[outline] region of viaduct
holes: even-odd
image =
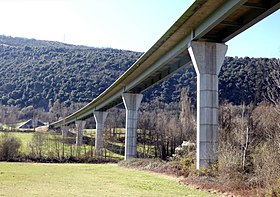
[[[143,55],[121,76],[108,88],[84,107],[63,119],[50,124],[50,128],[58,128],[75,122],[78,130],[76,138],[81,138],[81,132],[85,124],[84,120],[92,116],[95,116],[96,126],[96,154],[100,153],[102,146],[102,135],[104,124],[107,114],[107,110],[123,101],[126,109],[125,157],[125,160],[136,157],[137,111],[139,107],[143,96],[141,93],[148,88],[164,79],[185,66],[194,66],[197,76],[197,159],[196,168],[207,167],[209,162],[216,161],[218,156],[218,110],[219,106],[218,97],[218,75],[223,62],[227,49],[226,42],[280,8],[280,0],[195,0],[192,4],[183,14],[152,47]]]

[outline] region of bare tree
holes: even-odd
[[[4,105],[3,107],[1,103],[0,105],[0,129],[2,130],[3,129],[3,125],[5,116],[5,110]]]
[[[181,135],[181,139],[184,140],[195,141],[195,122],[193,113],[191,109],[191,100],[188,96],[189,90],[185,88],[184,87],[181,91],[180,106],[180,120],[182,128]]]
[[[10,107],[7,107],[6,119],[6,123],[9,123],[11,130],[15,128],[16,126],[16,124],[18,120],[19,114],[19,110],[18,108],[13,106],[8,106]]]

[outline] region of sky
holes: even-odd
[[[0,35],[48,40],[63,42],[71,44],[82,45],[97,47],[106,47],[136,51],[143,52],[147,51],[172,25],[184,12],[191,4],[194,0],[0,0]],[[280,58],[280,11],[278,11],[226,43],[229,47],[228,48],[227,56],[250,57],[270,57]]]

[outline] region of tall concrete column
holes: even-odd
[[[143,96],[142,94],[124,93],[122,97],[125,105],[126,111],[126,127],[125,146],[125,160],[132,158],[135,158],[137,155],[137,128],[138,118],[138,114],[137,109],[138,111]]]
[[[94,116],[96,123],[96,129],[95,146],[95,155],[98,156],[102,156],[103,140],[103,133],[104,125],[106,118],[108,114],[108,112],[102,111],[96,111],[94,112]]]
[[[224,60],[227,49],[227,45],[218,43],[198,42],[192,41],[188,49],[194,66],[196,71],[197,77],[197,159],[196,168],[199,169],[202,167],[207,167],[211,163],[217,161],[218,157],[218,110],[219,106],[218,97],[218,76],[219,72]]]
[[[76,144],[77,146],[81,146],[82,145],[83,133],[84,128],[86,123],[86,121],[75,121],[76,129]]]
[[[62,137],[64,138],[68,136],[69,128],[69,126],[65,126],[65,125],[61,127],[62,133]]]

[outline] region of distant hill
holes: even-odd
[[[50,104],[59,99],[68,105],[72,102],[89,102],[104,90],[130,66],[140,57],[141,53],[107,48],[93,48],[82,46],[69,45],[57,42],[44,41],[40,41],[32,39],[16,38],[0,36],[0,99],[3,105],[15,105],[21,107],[32,105],[36,108],[43,108],[48,109]]]
[[[10,105],[17,106],[21,108],[31,106],[48,110],[55,100],[59,100],[68,106],[72,103],[80,103],[89,102],[103,91],[110,85],[128,68],[142,55],[142,53],[130,51],[107,48],[97,48],[71,45],[58,42],[0,36],[0,102],[4,105]],[[259,102],[263,99],[267,86],[266,80],[272,68],[271,63],[276,59],[258,58],[237,58],[227,57],[224,65],[221,71],[220,84],[220,100],[232,102],[236,104],[255,102]],[[186,68],[175,74],[169,79],[157,85],[145,92],[145,100],[157,99],[164,102],[171,102],[179,100],[181,87],[189,86],[190,90],[190,95],[195,101],[196,87],[196,76],[193,67]]]
[[[42,40],[30,39],[25,38],[15,37],[0,35],[0,44],[2,45],[18,47],[47,47],[66,48],[70,48],[75,49],[79,48],[80,49],[82,48],[87,49],[91,47],[83,46],[79,46],[68,44],[63,43],[54,41],[46,41]]]

